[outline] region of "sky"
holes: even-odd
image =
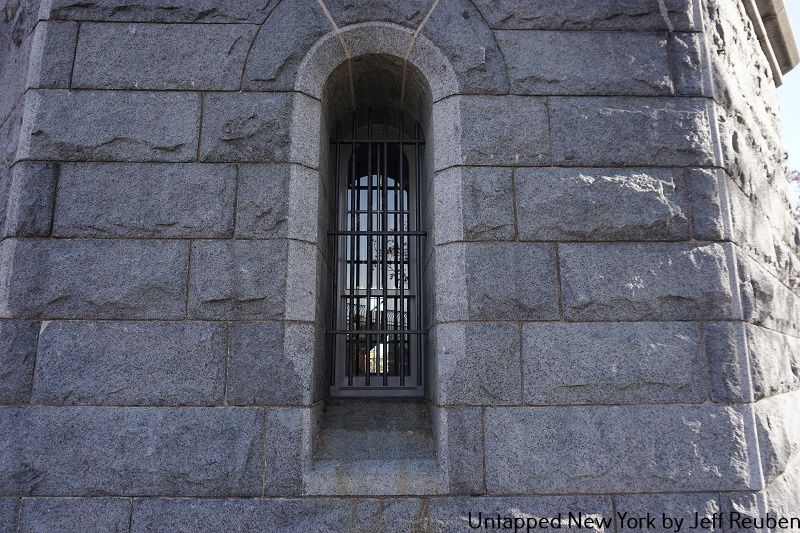
[[[790,169],[800,170],[800,64],[784,76],[784,83],[778,90],[780,101],[785,147],[789,155],[789,165]],[[796,38],[800,41],[800,3],[796,0],[790,0],[785,3]]]

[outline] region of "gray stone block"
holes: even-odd
[[[11,179],[5,222],[5,236],[49,236],[51,228],[56,185],[59,169],[58,164],[21,161],[12,168]]]
[[[454,497],[432,498],[427,501],[427,511],[424,518],[426,528],[422,530],[438,533],[458,532],[483,529],[475,526],[483,519],[496,519],[498,515],[517,520],[518,531],[534,531],[554,529],[570,533],[589,532],[600,533],[613,530],[613,525],[609,527],[608,520],[614,520],[611,498],[604,496],[545,496],[470,497]],[[576,518],[579,512],[583,517],[606,521],[605,525],[584,523],[579,527],[574,521],[570,523],[568,514],[571,511]],[[514,531],[513,524],[507,530]]]
[[[705,73],[707,72],[706,67],[703,62],[704,35],[700,33],[670,33],[669,38],[670,55],[675,83],[675,94],[683,96],[701,96],[709,94],[710,89],[706,89]]]
[[[768,485],[791,468],[792,463],[796,463],[800,455],[800,420],[797,416],[797,406],[800,401],[800,392],[796,391],[791,393],[784,394],[761,400],[755,404],[754,411],[765,484]]]
[[[185,309],[186,281],[188,262],[188,247],[186,243],[175,241],[119,240],[7,240],[0,245],[0,274],[8,285],[0,301],[0,314],[5,317],[84,318],[183,318]]]
[[[309,324],[261,323],[238,323],[231,326],[226,396],[227,402],[237,405],[268,404],[286,405],[297,404],[307,405],[313,402],[315,334],[315,327]]]
[[[511,0],[476,0],[476,5],[493,28],[510,29],[594,30],[662,31],[670,29],[670,24],[676,29],[694,29],[695,25],[692,0],[665,0],[668,18],[661,13],[659,0],[629,0],[622,2],[611,0],[594,0],[590,2],[583,0],[549,0],[533,2],[519,2]]]
[[[756,458],[756,448],[747,428],[747,417],[734,408],[710,406],[666,406],[650,407],[629,406],[625,407],[607,407],[487,408],[485,412],[487,486],[489,492],[605,493],[610,492],[648,492],[662,490],[666,487],[678,491],[741,490],[751,488],[758,481],[751,473]]]
[[[519,243],[457,243],[439,247],[436,252],[436,319],[442,321],[465,320],[557,320],[559,316],[558,296],[556,290],[556,252],[555,245]]]
[[[74,87],[112,89],[147,89],[230,90],[239,88],[246,55],[257,30],[257,26],[238,24],[128,24],[82,23],[77,49],[72,83]]]
[[[692,234],[695,239],[708,240],[731,240],[730,220],[726,185],[726,176],[722,171],[707,169],[689,169],[687,176],[688,190],[692,213]]]
[[[16,404],[27,403],[30,397],[39,328],[39,322],[0,320],[0,404]]]
[[[557,164],[582,166],[638,165],[643,166],[709,166],[714,164],[714,151],[705,100],[699,99],[613,97],[551,97],[549,102],[554,159]]]
[[[744,319],[749,322],[794,336],[800,336],[800,323],[796,319],[800,314],[800,297],[783,284],[760,264],[738,250],[737,254],[738,272],[740,280],[740,290]]]
[[[454,167],[436,174],[434,178],[434,223],[437,244],[455,241],[480,241],[509,240],[514,239],[516,233],[514,211],[514,187],[511,168],[498,168]]]
[[[368,2],[345,0],[332,0],[326,3],[334,19],[341,28],[353,24],[378,21],[390,22],[416,29],[422,21],[431,6],[427,0],[408,0],[404,2],[396,2],[389,0],[372,0]]]
[[[0,498],[0,533],[17,533],[17,513],[19,502],[16,498]]]
[[[758,326],[748,324],[746,327],[748,350],[750,356],[753,391],[756,400],[793,391],[800,389],[800,339]]]
[[[69,161],[82,160],[126,161],[190,161],[195,160],[200,116],[199,94],[168,92],[149,93],[139,92],[38,90],[28,94],[25,116],[18,154],[19,158]]]
[[[628,522],[632,518],[643,517],[649,514],[656,517],[655,527],[647,527],[646,530],[662,533],[674,533],[679,527],[683,530],[695,527],[695,521],[707,519],[710,523],[714,515],[720,512],[720,503],[715,494],[691,493],[684,494],[620,495],[616,499],[617,524],[620,529],[637,529],[639,526],[629,527],[636,522]],[[702,528],[703,531],[721,531],[713,526],[709,528]],[[665,517],[673,521],[665,525]],[[625,515],[625,519],[620,519],[621,514]],[[676,521],[680,520],[680,527]]]
[[[683,189],[683,176],[681,171],[658,169],[611,169],[525,168],[516,170],[516,210],[521,240],[601,240],[605,241],[624,240],[684,240],[688,238],[689,212]]]
[[[236,168],[232,165],[198,164],[126,164],[104,163],[90,164],[76,163],[62,165],[58,186],[58,204],[55,212],[53,233],[57,236],[72,237],[214,237],[229,237],[233,235],[236,182]]]
[[[46,322],[39,337],[36,371],[32,397],[33,403],[48,405],[202,405],[222,403],[225,377],[226,330],[223,324],[187,322],[82,322]]]
[[[174,496],[260,496],[263,461],[264,410],[251,408],[143,407],[31,407],[0,409],[0,446],[8,452],[0,466],[0,495],[14,494],[52,496],[88,496],[92,495],[141,496],[167,495]]]
[[[512,92],[517,94],[598,95],[670,95],[673,88],[667,51],[667,41],[664,35],[652,33],[539,31],[515,31],[496,31],[497,39],[507,61]]]
[[[289,242],[273,240],[269,241],[195,241],[192,245],[192,252],[188,311],[190,317],[208,319],[266,319],[281,318],[285,316],[287,288],[286,278]]]
[[[718,323],[708,322],[703,325],[704,331],[704,345],[709,367],[709,379],[711,398],[714,402],[727,403],[735,403],[752,402],[753,398],[747,360],[744,324],[740,322],[722,322]]]
[[[485,484],[483,468],[484,451],[482,425],[482,413],[480,408],[474,407],[463,408],[433,407],[431,415],[434,432],[439,440],[437,445],[438,455],[445,471],[448,475],[448,493],[457,494],[480,494],[485,492]]]
[[[52,531],[78,531],[88,533],[124,533],[128,531],[131,500],[121,498],[28,498],[23,501],[20,519],[19,533],[34,533]]]
[[[276,3],[276,0],[141,0],[132,3],[127,0],[94,0],[90,2],[71,0],[51,0],[50,18],[77,20],[131,22],[191,22],[195,23],[238,22],[262,23]]]
[[[436,382],[435,402],[440,405],[498,405],[517,404],[521,402],[521,389],[520,334],[518,324],[490,323],[453,323],[437,325],[435,370],[433,378]]]
[[[672,244],[560,244],[561,285],[566,317],[570,320],[701,320],[734,318],[733,301],[728,263],[729,250],[720,245]]]
[[[768,510],[765,492],[739,492],[737,493],[721,493],[719,496],[720,508],[722,512],[729,516],[731,512],[735,512],[745,517],[754,519],[766,517]],[[729,525],[723,530],[727,533],[751,533],[754,528],[741,528]]]
[[[241,165],[239,172],[236,230],[237,237],[252,238],[289,237],[313,242],[317,241],[317,223],[319,208],[319,181],[317,173],[299,165]]]
[[[29,68],[27,75],[27,87],[32,88],[69,88],[73,66],[74,54],[78,32],[78,24],[72,22],[42,21],[37,25],[32,44]]]
[[[631,404],[654,403],[702,403],[707,397],[705,378],[705,363],[702,350],[699,325],[690,323],[604,323],[600,324],[527,324],[522,327],[525,402],[531,404]]]
[[[309,408],[267,408],[265,460],[264,494],[272,496],[296,496],[304,493],[304,474],[309,470],[312,451],[312,414]]]
[[[203,532],[238,531],[259,532],[278,531],[286,533],[298,533],[312,531],[322,533],[333,533],[345,530],[349,533],[373,533],[379,531],[414,531],[422,511],[420,500],[412,498],[388,499],[354,498],[341,499],[329,498],[309,498],[297,499],[270,498],[266,499],[220,499],[216,500],[166,499],[135,499],[131,533],[156,532],[170,533],[179,532]]]

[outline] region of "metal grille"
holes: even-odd
[[[419,187],[423,143],[420,124],[414,123],[412,132],[406,132],[403,114],[397,114],[391,122],[387,111],[376,122],[370,109],[359,124],[359,113],[353,113],[348,136],[344,135],[341,122],[337,123],[332,146],[335,163],[335,227],[329,234],[335,255],[332,294],[332,328],[328,331],[332,339],[331,383],[333,395],[421,395],[423,380],[423,357],[421,239],[427,235],[422,229]]]

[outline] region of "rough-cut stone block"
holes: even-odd
[[[541,31],[516,31],[496,31],[497,38],[508,65],[512,92],[517,94],[598,95],[666,95],[671,93],[672,85],[667,50],[667,41],[664,36],[654,33]]]
[[[766,517],[768,510],[765,492],[738,492],[736,493],[721,493],[719,496],[719,502],[720,510],[728,517],[732,511],[738,513],[743,517],[754,519]],[[750,527],[738,527],[734,525],[726,524],[728,526],[721,530],[727,533],[752,533],[754,530]]]
[[[554,162],[565,165],[705,166],[714,164],[713,146],[705,100],[699,99],[617,97],[551,97],[550,108]]]
[[[669,244],[568,244],[560,246],[561,283],[566,317],[571,320],[700,320],[733,318],[733,302],[727,256],[729,252],[721,245]]]
[[[605,323],[601,324],[527,324],[523,326],[524,402],[531,404],[627,404],[650,403],[701,403],[706,399],[705,366],[698,325],[689,323]]]
[[[0,498],[0,533],[17,533],[17,513],[19,502],[16,498]]]
[[[29,400],[30,396],[39,327],[39,322],[19,321],[0,321],[0,404],[14,404],[25,403]]]
[[[222,403],[225,374],[226,333],[224,325],[192,322],[80,322],[46,322],[40,335],[32,400],[34,404],[103,405],[197,405]]]
[[[16,164],[11,171],[11,180],[5,222],[5,235],[10,236],[45,236],[50,235],[57,177],[59,172],[57,164],[22,161]]]
[[[397,2],[390,0],[373,0],[366,2],[347,0],[331,0],[327,4],[334,19],[341,28],[353,24],[377,21],[391,22],[416,29],[422,21],[430,7],[430,2],[426,0],[407,0],[403,2]]]
[[[81,27],[75,60],[73,83],[74,87],[113,89],[155,89],[228,90],[239,89],[245,58],[257,29],[255,25],[229,24],[214,25],[210,24],[127,24],[83,23]]]
[[[313,397],[315,334],[314,326],[305,324],[263,323],[241,323],[232,325],[230,334],[226,397],[228,402],[236,405],[269,404],[287,405],[296,404],[311,404]]]
[[[783,474],[790,467],[791,463],[796,462],[800,459],[800,419],[797,415],[797,406],[800,401],[800,390],[790,393],[784,394],[761,400],[755,404],[755,417],[765,483],[768,484]]]
[[[195,318],[226,319],[260,319],[281,318],[285,315],[286,297],[287,258],[289,245],[287,241],[195,241],[192,246],[192,262],[189,297],[189,316]]]
[[[145,93],[135,92],[39,90],[28,95],[18,155],[20,159],[134,161],[190,161],[195,159],[198,139],[200,108],[198,94],[171,92]]]
[[[704,35],[700,33],[671,33],[669,37],[669,46],[675,84],[675,91],[677,95],[688,96],[703,96],[709,92],[705,87],[705,76],[703,60]]]
[[[436,316],[438,320],[555,320],[559,318],[559,308],[556,287],[556,255],[555,246],[546,244],[510,243],[457,243],[440,247],[436,252]]]
[[[738,251],[737,258],[743,313],[746,321],[794,336],[800,337],[800,321],[795,320],[800,314],[800,297],[783,284],[772,274],[761,265]]]
[[[233,235],[234,201],[236,186],[236,168],[232,165],[198,164],[152,164],[76,163],[62,165],[58,186],[58,204],[55,212],[53,233],[58,236],[81,237],[87,236],[154,237],[224,237]]]
[[[692,234],[695,239],[706,240],[727,240],[731,238],[726,183],[727,179],[722,171],[706,169],[689,169],[687,176],[687,186],[692,213]]]
[[[715,514],[720,512],[720,504],[715,494],[691,493],[682,494],[624,495],[616,497],[617,527],[622,530],[638,529],[638,525],[630,528],[636,522],[628,522],[631,518],[635,519],[649,515],[657,517],[655,523],[655,527],[647,527],[645,530],[662,533],[674,533],[680,527],[682,531],[696,526],[694,521],[707,519],[710,523]],[[702,528],[703,531],[720,531],[719,527]],[[673,520],[670,524],[665,524],[666,518]]]
[[[605,407],[487,408],[485,412],[487,486],[489,492],[534,492],[569,493],[646,492],[662,490],[667,486],[674,490],[740,490],[750,488],[755,481],[750,463],[756,461],[755,446],[746,427],[747,417],[734,408],[710,406],[669,406],[649,407],[628,406],[624,407]]]
[[[276,3],[276,0],[139,0],[132,2],[125,0],[95,0],[88,2],[77,0],[52,0],[50,10],[51,18],[78,20],[132,22],[191,22],[195,23],[238,22],[262,23]]]
[[[20,524],[19,533],[34,533],[50,531],[79,531],[87,533],[122,533],[128,531],[131,502],[127,499],[119,498],[28,498],[23,501],[20,517]]]
[[[73,66],[74,54],[78,31],[78,24],[71,22],[42,21],[37,25],[32,46],[26,85],[30,88],[68,88]]]
[[[434,165],[436,170],[459,164],[478,165],[543,165],[550,161],[550,141],[548,131],[548,115],[544,98],[517,96],[454,96],[434,106],[433,122],[437,124],[450,122],[453,113],[460,118],[460,128],[452,132],[436,127],[434,142]]]
[[[435,202],[434,213],[437,244],[455,241],[493,240],[512,240],[516,234],[514,214],[514,188],[511,169],[499,168],[453,167],[437,174],[434,179],[434,192]]]
[[[601,240],[605,241],[624,240],[680,240],[688,238],[688,209],[683,190],[683,176],[681,171],[657,169],[608,169],[526,168],[516,170],[516,210],[521,240]]]
[[[303,533],[307,532],[332,533],[345,530],[351,533],[371,533],[381,531],[410,532],[421,526],[419,522],[422,511],[420,500],[412,498],[390,499],[351,498],[343,499],[319,498],[289,499],[279,498],[263,499],[208,499],[202,500],[180,499],[135,499],[131,533],[142,533],[156,531],[172,532],[269,531],[279,531],[283,533]]]
[[[436,403],[454,405],[497,405],[518,404],[521,400],[520,328],[515,324],[489,323],[454,323],[438,325],[436,333],[437,343],[434,378],[436,385]]]
[[[448,493],[459,494],[478,494],[483,492],[485,485],[483,469],[484,446],[481,425],[482,412],[480,408],[476,407],[459,408],[443,407],[433,407],[431,415],[434,434],[440,439],[437,447],[439,456],[444,468],[448,475]]]
[[[427,503],[427,512],[425,516],[425,523],[429,531],[438,532],[457,532],[484,529],[478,526],[482,519],[496,519],[498,515],[516,520],[517,531],[535,531],[555,529],[568,533],[578,533],[585,532],[602,533],[612,530],[614,515],[611,499],[606,496],[509,496],[507,497],[457,497],[431,498]],[[569,521],[569,511],[575,519],[579,513],[593,521],[579,524]],[[514,531],[514,524],[504,530]],[[501,530],[502,522],[499,526],[491,529]]]
[[[476,0],[476,4],[492,28],[511,29],[593,30],[614,30],[659,31],[671,29],[693,29],[695,25],[692,0],[666,0],[664,4],[667,10],[667,17],[661,12],[659,0],[627,0],[623,2],[612,0],[545,0],[520,2],[516,0]]]
[[[264,410],[251,408],[143,407],[30,407],[0,409],[0,448],[7,452],[0,464],[0,495],[15,494],[50,496],[126,495],[215,496],[256,496],[260,494],[263,460]]]
[[[319,181],[317,173],[299,165],[241,165],[239,172],[236,230],[237,237],[252,238],[287,237],[317,242],[317,224],[319,201]]]
[[[0,247],[0,275],[6,285],[0,296],[0,314],[5,317],[83,318],[179,318],[184,314],[188,260],[188,245],[177,241],[118,240],[5,240]]]
[[[748,370],[748,362],[746,358],[744,325],[740,322],[722,322],[718,323],[708,322],[703,325],[704,331],[704,344],[709,367],[709,380],[711,399],[716,402],[725,403],[740,403],[753,401],[750,376]]]
[[[800,389],[800,339],[768,329],[748,324],[746,330],[754,397],[759,399],[793,391]]]
[[[274,496],[290,496],[303,494],[304,484],[304,474],[308,468],[312,452],[311,411],[307,408],[267,408],[265,464],[264,494]]]

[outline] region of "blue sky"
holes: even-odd
[[[800,64],[790,72],[784,76],[784,83],[778,90],[780,101],[785,147],[789,155],[789,168],[800,170]],[[800,38],[800,3],[796,0],[788,0],[786,5],[796,37]]]

